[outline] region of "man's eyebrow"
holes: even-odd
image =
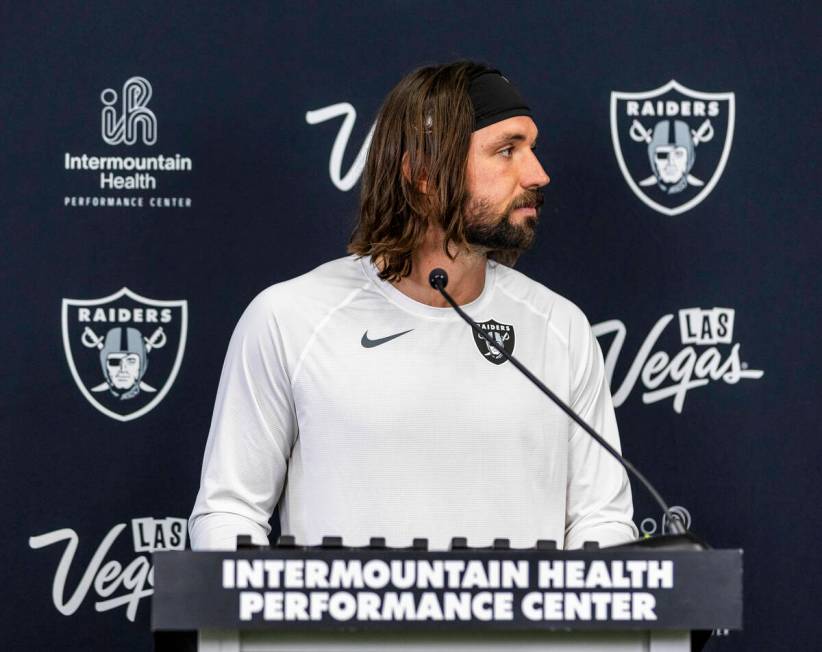
[[[518,132],[507,132],[502,134],[488,145],[488,148],[492,149],[507,143],[520,142],[526,141],[527,137],[523,134]],[[534,143],[536,143],[536,138],[534,138]]]

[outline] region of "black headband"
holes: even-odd
[[[487,69],[480,72],[470,79],[468,91],[474,108],[474,131],[478,130],[495,123],[516,116],[532,116],[531,111],[519,93],[514,87],[498,70]]]

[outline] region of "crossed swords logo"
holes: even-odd
[[[167,337],[162,327],[158,327],[151,336],[147,338],[143,337],[147,354],[153,350],[161,348],[167,343]],[[88,348],[94,348],[101,350],[104,348],[105,338],[97,335],[90,327],[86,326],[81,337],[81,342]],[[107,391],[110,387],[108,380],[91,388],[91,392],[98,392]],[[138,385],[141,391],[152,393],[156,392],[156,389],[141,380]]]
[[[714,133],[714,128],[709,119],[706,119],[698,129],[694,130],[690,130],[691,139],[695,148],[702,143],[712,140]],[[634,142],[643,142],[648,145],[652,143],[653,130],[646,129],[637,119],[634,119],[628,133]],[[655,173],[638,182],[640,186],[645,187],[657,184],[658,179]],[[687,184],[693,186],[704,186],[705,182],[688,173],[686,176]]]
[[[503,348],[503,343],[509,340],[510,334],[506,332],[503,336],[497,332],[493,331],[490,334],[494,340],[499,344],[499,348]],[[487,348],[487,352],[484,354],[486,357],[491,356],[498,359],[502,355],[499,351],[498,348],[491,345],[485,340],[485,344]]]

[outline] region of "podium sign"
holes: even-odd
[[[442,551],[304,548],[211,552],[169,551],[155,553],[155,590],[152,602],[152,630],[264,630],[284,632],[351,631],[366,632],[468,630],[474,632],[556,630],[683,630],[742,629],[742,550],[670,551],[605,549],[564,551],[475,549]]]

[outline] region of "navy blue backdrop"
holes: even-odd
[[[819,457],[818,245],[819,3],[567,2],[486,5],[414,1],[382,3],[47,3],[2,3],[0,257],[2,273],[2,502],[11,527],[2,542],[5,606],[1,614],[4,649],[149,649],[150,551],[187,545],[183,523],[193,504],[221,364],[233,325],[258,291],[342,255],[355,216],[361,151],[382,98],[399,77],[418,65],[469,57],[492,62],[516,83],[534,108],[541,135],[539,154],[551,177],[537,243],[518,268],[579,304],[594,324],[609,366],[624,450],[715,546],[745,548],[745,631],[712,640],[711,650],[812,649],[818,636],[812,620],[818,581]],[[148,343],[140,361],[142,377],[116,384],[100,357],[115,338],[130,334]],[[649,153],[656,132],[680,123],[689,167],[667,183]],[[647,533],[661,528],[659,511],[635,485],[636,522]]]

